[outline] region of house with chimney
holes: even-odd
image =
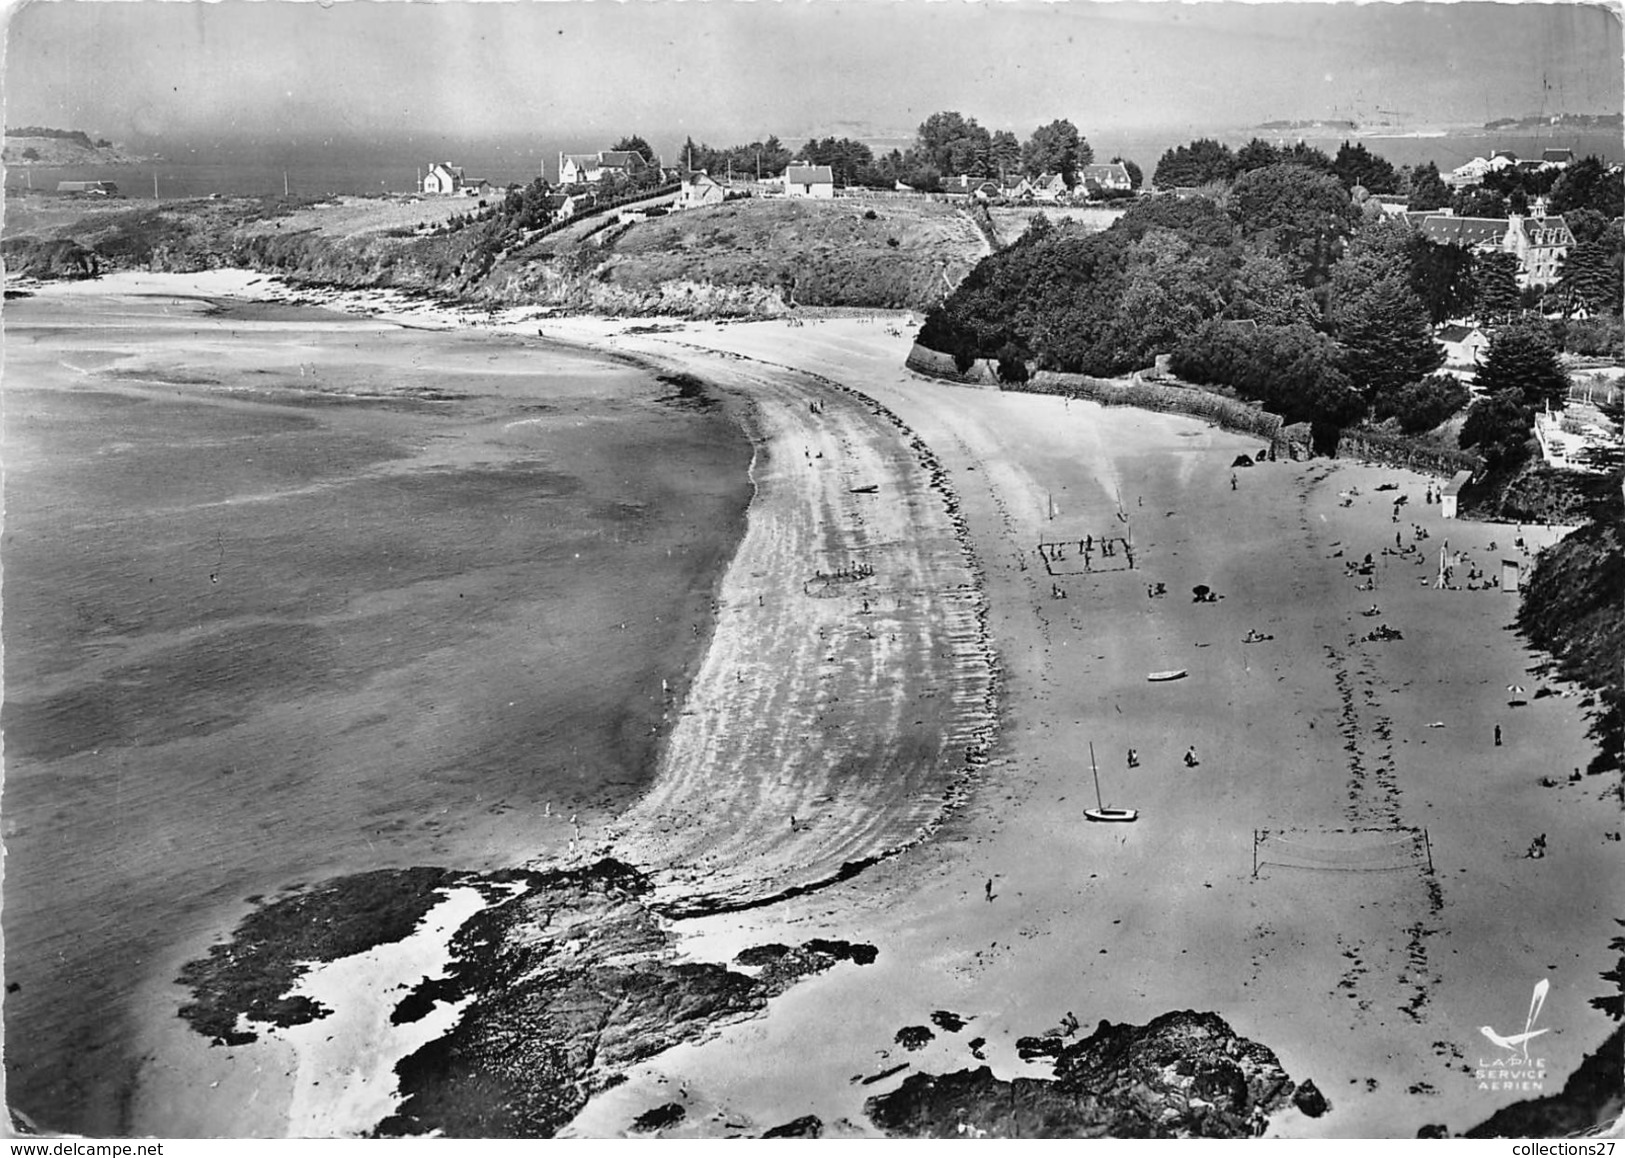
[[[1127,169],[1121,162],[1105,164],[1090,164],[1083,166],[1079,174],[1079,183],[1092,196],[1113,193],[1125,193],[1133,191],[1133,182]]]
[[[588,154],[559,154],[559,184],[567,186],[598,183],[609,175],[632,177],[644,172],[649,166],[643,155],[635,151],[601,151]]]
[[[1562,261],[1576,240],[1562,215],[1547,215],[1538,201],[1534,212],[1528,216],[1512,215],[1507,219],[1458,217],[1448,213],[1429,213],[1418,227],[1422,235],[1437,244],[1450,244],[1476,252],[1508,252],[1516,256],[1519,263],[1517,279],[1520,287],[1545,287],[1556,283],[1560,276]]]
[[[444,162],[434,162],[429,165],[421,183],[421,192],[427,195],[452,195],[460,192],[464,184],[464,171],[462,167],[454,166]]]

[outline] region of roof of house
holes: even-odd
[[[1421,223],[1421,231],[1427,239],[1437,244],[1450,244],[1467,247],[1498,242],[1504,237],[1509,227],[1509,221],[1505,219],[1447,216],[1438,214],[1428,214]]]
[[[1564,245],[1573,243],[1573,238],[1565,219],[1560,215],[1550,215],[1543,217],[1524,217],[1515,221],[1512,226],[1520,231],[1528,243],[1537,244],[1534,231],[1543,229],[1557,231],[1560,235],[1557,239],[1545,243]]]
[[[1482,331],[1476,326],[1460,324],[1451,324],[1440,327],[1436,334],[1437,339],[1442,342],[1453,343],[1461,343],[1476,334],[1480,340],[1486,338]]]
[[[833,176],[831,167],[827,165],[798,165],[792,164],[786,168],[785,179],[787,184],[833,184]]]
[[[1559,149],[1544,149],[1542,156],[1542,162],[1572,162],[1574,158],[1574,150],[1565,148]]]
[[[640,152],[634,151],[605,151],[597,154],[600,163],[603,167],[625,169],[643,167],[649,164]]]
[[[463,169],[457,166],[453,166],[448,163],[442,162],[433,162],[430,166],[430,172],[432,173],[438,170],[444,171],[456,177],[461,178],[463,174]]]
[[[1083,167],[1079,175],[1081,180],[1088,181],[1092,180],[1104,184],[1117,178],[1125,182],[1130,182],[1131,178],[1126,167],[1121,162],[1101,164],[1089,164]]]
[[[711,177],[708,173],[701,171],[689,174],[686,183],[693,187],[720,187],[720,183]]]

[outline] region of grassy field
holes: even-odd
[[[989,213],[1001,245],[1009,245],[1024,232],[1033,216],[1040,213],[1052,222],[1075,221],[1092,230],[1105,230],[1126,210],[1127,202],[1110,206],[1074,206],[1040,205],[1017,207],[992,207]]]
[[[633,289],[678,279],[733,285],[748,284],[785,288],[798,304],[915,307],[933,302],[942,293],[943,277],[955,285],[982,256],[980,236],[972,221],[952,207],[935,202],[753,199],[668,215],[636,224],[608,245],[598,276]]]

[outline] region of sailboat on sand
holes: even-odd
[[[1084,814],[1088,820],[1096,822],[1131,822],[1138,819],[1138,810],[1127,808],[1108,807],[1103,804],[1093,746],[1091,740],[1090,745],[1091,765],[1097,797],[1097,807],[1093,809],[1086,809]]]

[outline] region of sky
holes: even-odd
[[[5,10],[5,123],[79,129],[119,141],[238,138],[288,143],[360,139],[503,139],[529,134],[576,139],[638,132],[662,151],[675,154],[685,134],[720,147],[776,135],[793,144],[809,136],[906,137],[933,111],[953,109],[1024,137],[1041,124],[1064,116],[1087,134],[1175,126],[1198,133],[1278,119],[1325,118],[1469,123],[1539,111],[1607,112],[1623,108],[1621,22],[1613,7],[1581,3],[1155,3],[1076,0],[440,0],[12,0]]]

